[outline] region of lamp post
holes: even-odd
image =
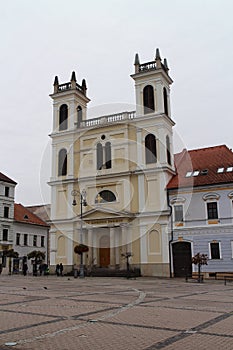
[[[83,244],[83,227],[82,220],[83,210],[83,206],[87,206],[86,195],[86,191],[84,190],[81,191],[83,192],[76,191],[78,190],[73,190],[71,193],[72,197],[73,195],[73,200],[72,205],[75,206],[77,205],[76,199],[76,195],[80,197],[80,221],[81,219],[80,228],[80,243]],[[83,257],[83,252],[81,252],[80,257],[80,278],[84,278],[84,274]]]

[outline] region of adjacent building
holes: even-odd
[[[15,187],[17,183],[2,173],[0,173],[0,263],[2,268],[4,269],[7,263],[6,252],[7,251],[13,248],[14,236],[14,231],[13,227],[14,223],[14,205]]]
[[[15,259],[15,263],[14,266],[15,270],[21,270],[21,267],[23,260],[31,252],[36,250],[45,253],[45,259],[44,263],[48,263],[48,257],[47,253],[48,239],[49,225],[21,204],[14,204],[14,250],[19,254],[19,259]],[[32,261],[28,261],[29,273],[32,272]]]
[[[178,277],[190,274],[196,269],[191,263],[191,258],[198,253],[207,254],[208,258],[208,265],[203,266],[202,270],[207,277],[211,277],[216,272],[233,272],[233,152],[225,145],[219,146],[199,149],[188,151],[184,149],[181,153],[175,155],[176,173],[170,181],[167,186],[169,198],[169,203],[172,207],[171,246],[171,271],[173,276]]]

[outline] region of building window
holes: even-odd
[[[110,142],[106,142],[105,147],[105,161],[106,169],[110,169],[111,167],[111,144]]]
[[[67,175],[67,153],[66,149],[62,149],[59,151],[58,162],[58,176],[63,176]]]
[[[97,144],[97,170],[106,169],[110,169],[112,166],[111,146],[111,144],[110,142],[106,142],[105,146],[104,146],[100,143]]]
[[[45,247],[45,237],[43,236],[41,236],[41,247]]]
[[[167,91],[165,87],[163,89],[163,93],[164,107],[164,112],[168,117],[168,104],[167,95]]]
[[[207,212],[208,220],[214,219],[218,219],[218,215],[217,202],[211,202],[207,203]]]
[[[97,196],[96,195],[95,203],[114,202],[116,201],[116,197],[114,193],[110,191],[106,190],[102,190],[104,191],[99,192]]]
[[[170,144],[170,140],[168,134],[166,137],[166,145],[167,159],[168,164],[171,165],[171,159]]]
[[[17,233],[16,236],[16,245],[20,245],[20,233]]]
[[[3,229],[3,241],[8,241],[8,229]]]
[[[9,187],[5,187],[5,197],[9,197]]]
[[[4,207],[4,218],[9,218],[9,207]]]
[[[148,164],[155,163],[157,160],[156,140],[155,136],[152,134],[148,134],[145,139],[145,148],[146,164]]]
[[[184,218],[183,217],[183,205],[176,205],[175,204],[174,209],[175,222],[183,222]]]
[[[98,143],[97,146],[97,170],[101,170],[103,166],[103,147],[101,143]]]
[[[64,104],[60,107],[59,114],[59,129],[60,131],[65,130],[67,129],[68,125],[68,108],[66,104]]]
[[[144,114],[146,114],[151,113],[155,111],[154,100],[154,90],[153,86],[149,85],[147,85],[143,90],[143,98]]]
[[[28,234],[24,234],[24,246],[28,246]]]
[[[78,127],[80,127],[82,120],[82,110],[81,106],[78,106],[77,111],[77,123]]]
[[[37,235],[33,235],[33,246],[36,247],[37,245]]]
[[[208,245],[210,245],[210,259],[221,259],[221,251],[220,242],[212,242]]]

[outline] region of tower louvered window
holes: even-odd
[[[144,114],[153,113],[155,111],[154,98],[154,89],[151,85],[147,85],[143,90],[143,98]]]
[[[68,108],[66,104],[64,104],[60,107],[59,114],[59,129],[60,131],[65,130],[67,129],[68,125]]]
[[[148,164],[155,163],[157,160],[156,140],[155,136],[152,134],[148,134],[145,139],[145,152],[146,164]]]
[[[58,162],[58,176],[62,176],[67,175],[67,153],[66,149],[62,149],[59,151]]]

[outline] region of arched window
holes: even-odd
[[[106,169],[110,169],[111,167],[111,144],[110,142],[106,142],[105,147],[105,159]]]
[[[62,149],[59,151],[58,162],[58,176],[62,176],[67,175],[67,153],[66,149]]]
[[[155,163],[157,160],[156,140],[155,136],[152,134],[148,134],[145,139],[145,148],[146,164]]]
[[[98,143],[97,146],[97,170],[101,170],[103,166],[103,147],[101,143]]]
[[[82,107],[80,106],[78,106],[77,111],[77,123],[78,127],[79,127],[82,121]]]
[[[116,197],[114,193],[108,190],[104,190],[100,192],[99,192],[97,196],[96,195],[95,203],[114,202],[116,201]]]
[[[147,85],[143,90],[143,98],[144,114],[146,114],[151,113],[155,111],[154,102],[154,89],[151,85]]]
[[[166,145],[167,159],[168,164],[171,165],[171,160],[170,145],[170,140],[168,134],[166,137]]]
[[[168,117],[168,104],[167,95],[167,91],[165,87],[163,89],[163,93],[164,107],[164,112]]]
[[[68,108],[66,104],[62,104],[64,105],[61,105],[59,112],[59,130],[66,130],[68,126]]]

